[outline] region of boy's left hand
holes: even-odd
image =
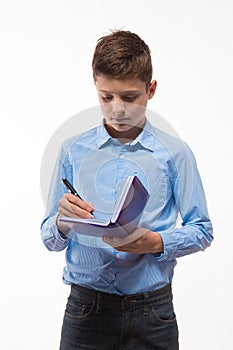
[[[151,253],[163,253],[163,242],[161,237],[159,233],[150,231],[150,230],[143,228],[137,228],[134,232],[127,236],[122,238],[118,237],[103,237],[103,241],[118,250],[124,252],[140,254]]]

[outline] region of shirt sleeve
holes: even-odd
[[[169,231],[159,232],[162,238],[164,246],[164,253],[160,255],[155,255],[157,261],[172,260],[182,256],[205,250],[211,243],[213,239],[213,234],[212,224],[209,217],[205,195],[195,158],[187,144],[184,144],[183,151],[175,161],[176,170],[175,175],[171,179],[173,198],[178,211],[182,219],[182,226]]]
[[[58,229],[56,222],[57,217],[58,213],[58,203],[61,198],[66,191],[62,183],[62,178],[67,178],[72,184],[72,164],[69,158],[68,148],[65,142],[59,153],[53,173],[48,196],[46,207],[46,213],[41,225],[41,234],[42,240],[45,245],[49,250],[56,251],[60,251],[64,249],[68,246],[70,239],[61,233]]]
[[[50,217],[46,217],[42,223],[41,228],[41,233],[43,242],[49,251],[60,251],[64,249],[68,246],[69,242],[69,238],[64,235],[60,233],[57,227],[56,222],[57,215]]]

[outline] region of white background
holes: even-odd
[[[1,0],[0,11],[0,49],[1,53],[0,72],[1,158],[1,252],[0,349],[47,350],[58,349],[61,326],[68,288],[62,284],[61,276],[64,263],[64,252],[56,253],[47,251],[40,238],[40,224],[44,214],[44,207],[40,192],[40,166],[44,151],[51,136],[61,124],[78,112],[97,104],[97,96],[92,80],[91,66],[92,54],[98,38],[115,28],[122,28],[138,33],[151,48],[154,68],[154,77],[158,82],[157,94],[148,106],[170,122],[181,136],[191,147],[196,157],[207,197],[210,215],[213,222],[215,239],[211,247],[204,252],[179,259],[173,283],[175,308],[180,330],[180,350],[233,349],[232,328],[232,208],[232,130],[230,120],[232,116],[233,76],[232,62],[233,6],[231,0],[124,1],[109,1],[47,0],[33,1]],[[85,126],[85,121],[80,120],[80,126]]]

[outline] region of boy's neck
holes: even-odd
[[[124,144],[130,142],[135,139],[140,134],[143,129],[145,125],[146,120],[143,125],[139,126],[134,126],[128,130],[126,131],[119,131],[115,129],[114,128],[111,124],[107,124],[104,119],[104,125],[107,131],[111,137],[116,139],[122,144]]]

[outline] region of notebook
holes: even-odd
[[[115,237],[124,237],[133,232],[137,228],[143,211],[149,197],[149,193],[136,175],[128,176],[122,183],[119,190],[118,195],[111,218],[108,221],[98,220],[98,218],[85,219],[62,216],[59,220],[66,224],[72,230],[80,234],[95,236],[100,237],[104,236]]]

